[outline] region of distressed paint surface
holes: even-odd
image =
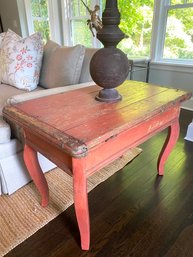
[[[86,250],[89,249],[90,239],[90,228],[86,182],[88,177],[95,172],[119,157],[131,148],[137,146],[165,128],[169,128],[168,135],[158,159],[158,173],[163,176],[164,170],[164,165],[178,138],[179,132],[179,124],[178,120],[180,111],[180,103],[190,98],[192,94],[184,91],[147,84],[142,82],[126,81],[117,89],[124,99],[116,103],[105,103],[96,101],[95,97],[100,89],[99,87],[95,86],[60,94],[48,96],[38,99],[28,101],[12,106],[6,106],[3,111],[5,118],[13,121],[23,128],[25,135],[24,159],[28,169],[42,197],[42,206],[48,205],[48,193],[47,184],[44,177],[41,173],[35,152],[38,151],[54,162],[68,173],[73,176],[74,186],[74,198],[76,215],[80,232],[82,249]]]

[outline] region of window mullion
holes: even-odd
[[[31,4],[30,0],[24,0],[24,2],[25,10],[27,19],[28,35],[29,35],[33,33],[34,33],[33,16],[32,18]]]
[[[167,21],[167,17],[169,0],[155,0],[154,9],[153,27],[152,30],[151,50],[151,57],[152,61],[160,61],[163,55],[163,51],[165,38],[166,29]]]
[[[48,4],[49,22],[51,35],[51,39],[55,41],[60,44],[62,43],[61,33],[60,26],[59,14],[58,9],[59,11],[58,1],[52,0],[48,0]]]
[[[167,7],[169,9],[167,10],[177,9],[186,8],[193,7],[193,3],[187,3],[185,4],[181,4],[171,5]]]
[[[70,14],[70,7],[71,1],[69,0],[61,0],[61,4],[62,18],[62,28],[63,44],[68,46],[72,45],[71,33],[71,29]]]

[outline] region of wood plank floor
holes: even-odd
[[[143,151],[133,162],[89,193],[89,200],[91,224],[91,247],[89,252],[80,250],[79,237],[73,206],[59,216],[27,240],[6,255],[6,257],[89,257],[187,257],[193,257],[193,143],[184,140],[187,128],[193,117],[193,112],[182,110],[180,118],[181,130],[180,138],[175,148],[169,158],[166,165],[164,178],[156,175],[156,160],[166,135],[165,132],[160,133],[142,145]]]

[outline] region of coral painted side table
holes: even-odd
[[[11,106],[6,106],[3,111],[4,117],[12,122],[14,122],[22,128],[25,136],[24,159],[29,172],[41,195],[42,201],[42,206],[47,206],[49,195],[47,183],[37,160],[37,150],[73,177],[74,198],[75,210],[80,232],[82,249],[86,250],[89,249],[90,239],[90,228],[87,189],[87,178],[92,174],[124,154],[127,150],[140,144],[159,132],[168,127],[168,136],[158,159],[158,173],[163,176],[164,170],[164,164],[177,140],[179,133],[179,123],[180,103],[190,98],[192,93],[179,90],[151,85],[146,83],[133,81],[127,81],[117,88],[123,98],[122,101],[115,103],[107,103],[95,101],[95,97],[100,89],[98,86],[93,86],[68,92],[52,95]]]

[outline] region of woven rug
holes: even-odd
[[[45,174],[49,186],[50,194],[50,199],[49,204],[46,208],[42,208],[39,203],[40,202],[39,195],[33,183],[30,183],[10,196],[0,196],[0,256],[3,256],[15,247],[33,234],[65,210],[71,205],[73,204],[73,195],[72,178],[63,171],[57,168],[52,171]],[[111,176],[116,172],[121,169],[141,152],[141,148],[134,148],[120,158],[88,178],[88,192]]]

